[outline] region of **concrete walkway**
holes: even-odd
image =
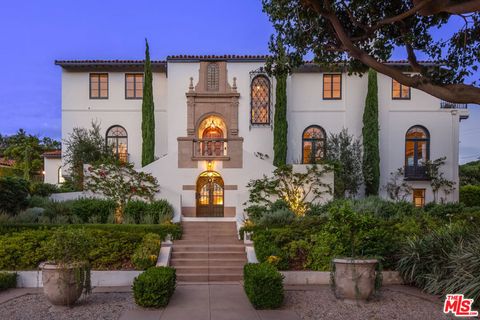
[[[120,318],[120,320],[299,320],[300,318],[295,312],[287,310],[255,310],[250,303],[244,292],[242,285],[238,283],[206,283],[204,284],[179,284],[168,306],[162,310],[130,310],[125,312]]]

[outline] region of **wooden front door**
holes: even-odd
[[[196,211],[196,217],[224,217],[224,185],[223,180],[217,172],[207,171],[200,175],[197,181],[196,200],[197,198]]]

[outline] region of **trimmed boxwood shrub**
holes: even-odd
[[[474,185],[468,185],[466,186],[462,186],[460,189],[460,202],[464,204],[465,206],[469,207],[476,206],[480,206],[480,186]]]
[[[29,184],[26,180],[14,177],[0,177],[0,210],[6,213],[11,215],[15,214],[22,209],[26,208],[28,204],[27,198],[29,195]]]
[[[262,263],[260,264],[246,264],[244,267],[244,287],[246,294],[253,306],[257,309],[272,309],[280,307],[282,305],[284,297],[283,280],[283,275],[273,266],[267,263]]]
[[[17,275],[18,274],[14,273],[0,272],[0,291],[2,291],[10,288],[14,288],[16,287]]]
[[[175,290],[176,284],[176,269],[169,267],[152,267],[144,272],[134,279],[133,286],[133,293],[136,304],[143,307],[151,307],[158,308],[167,306],[169,301]]]
[[[132,262],[136,269],[141,270],[145,270],[156,265],[161,247],[161,240],[159,234],[149,233],[143,237],[142,243],[138,246],[136,250],[132,257]]]

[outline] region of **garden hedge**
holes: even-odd
[[[0,272],[0,292],[7,289],[16,287],[17,275],[18,274],[14,273]]]
[[[72,224],[66,226],[73,228],[80,228],[125,232],[137,233],[142,236],[147,233],[157,233],[164,241],[169,234],[173,240],[181,239],[182,233],[182,228],[180,224],[166,223],[165,224],[153,225],[120,224]],[[0,235],[4,235],[27,230],[45,230],[58,228],[66,225],[63,224],[30,224],[9,223],[5,224],[0,224]]]
[[[176,284],[176,269],[169,267],[152,267],[144,272],[134,279],[133,286],[133,292],[135,301],[138,306],[158,308],[167,306],[169,301],[175,290]]]
[[[478,185],[465,185],[467,186],[462,186],[460,189],[460,202],[467,206],[467,207],[480,206],[480,186]]]
[[[262,263],[260,264],[246,264],[244,267],[244,289],[249,300],[256,309],[272,309],[280,307],[282,305],[284,297],[283,276],[275,267],[267,263]]]

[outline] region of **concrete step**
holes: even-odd
[[[242,266],[246,264],[247,260],[246,258],[238,259],[200,259],[176,258],[170,260],[170,265],[175,267],[178,266]]]
[[[174,243],[172,252],[219,252],[217,251],[224,252],[245,252],[245,246],[242,244],[230,244],[220,245],[214,244],[216,245],[202,244],[178,244]]]
[[[208,282],[206,281],[212,282],[219,281],[217,282],[234,281],[239,281],[243,280],[243,274],[184,274],[182,275],[177,275],[177,281],[182,282]]]
[[[233,237],[230,237],[218,239],[218,237],[207,238],[207,239],[202,238],[198,239],[185,237],[182,237],[182,240],[176,240],[174,241],[174,245],[241,245],[244,243],[243,242]]]
[[[212,252],[205,251],[191,252],[177,252],[173,251],[171,259],[246,259],[246,252],[224,252],[220,251]]]
[[[243,265],[239,266],[201,266],[177,266],[175,267],[177,275],[192,274],[241,274],[243,271]]]

